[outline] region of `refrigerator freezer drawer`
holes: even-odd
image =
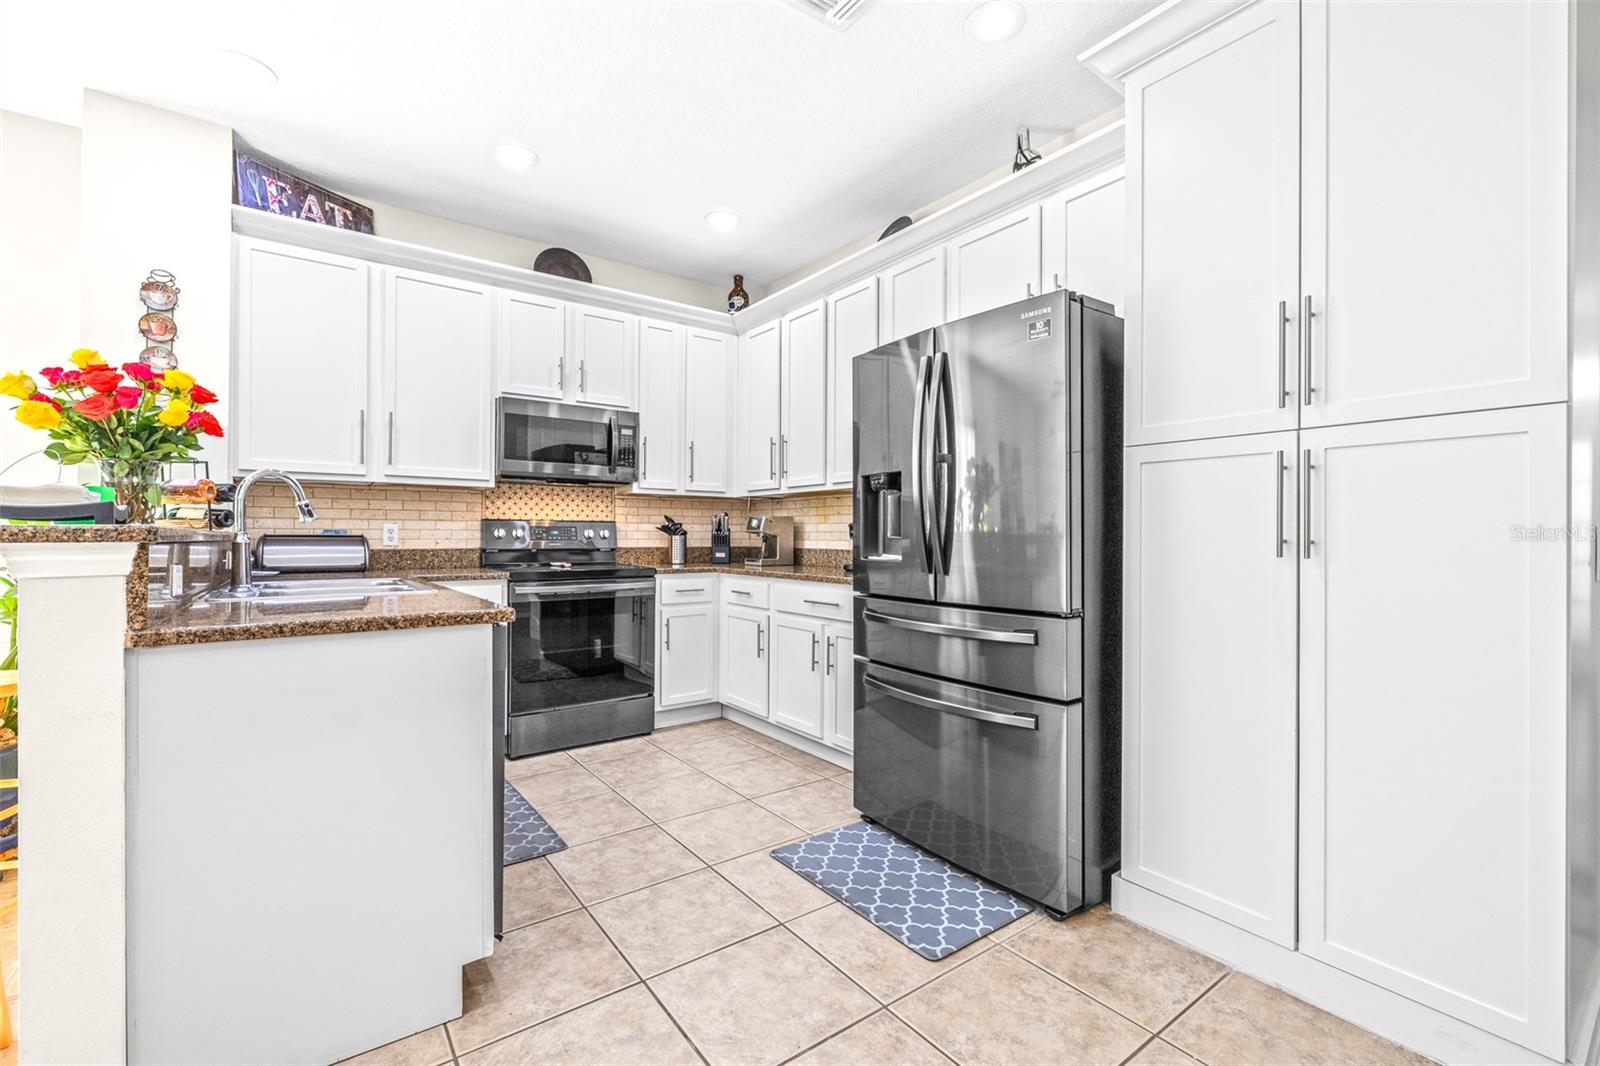
[[[996,884],[1064,913],[1085,905],[1081,801],[1082,705],[1046,703],[944,682],[858,660],[855,664],[856,741],[854,802],[862,813],[896,834]]]
[[[858,595],[855,600],[855,652],[871,661],[962,682],[1063,702],[1082,697],[1082,639],[1080,618],[1046,617],[907,602]]]

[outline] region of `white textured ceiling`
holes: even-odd
[[[1155,6],[1155,0],[1082,0],[1027,3],[1027,28],[1013,41],[988,46],[967,38],[962,24],[975,2],[872,0],[846,32],[835,31],[782,0],[554,2],[504,0],[274,3],[168,0],[152,3],[0,0],[0,107],[74,123],[84,85],[233,126],[248,144],[323,182],[376,200],[713,283],[739,270],[756,289],[1008,162],[1017,126],[1032,125],[1038,144],[1121,103],[1074,55]],[[217,47],[243,50],[275,68],[281,80],[265,91],[246,91],[208,65]],[[542,162],[522,174],[503,171],[490,158],[493,144],[506,138],[530,145]],[[744,222],[732,235],[711,232],[702,217],[715,207],[737,211]],[[151,166],[161,167],[160,145],[152,145]]]

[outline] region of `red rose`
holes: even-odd
[[[73,411],[93,421],[101,421],[109,417],[116,412],[118,408],[116,400],[110,395],[102,393],[97,393],[77,401],[73,406]]]
[[[40,402],[49,404],[56,408],[57,412],[61,410],[61,404],[54,399],[43,393],[34,393],[29,399],[36,402]]]
[[[143,391],[139,386],[119,386],[112,394],[118,406],[125,410],[137,407],[141,402]]]
[[[200,411],[191,414],[186,424],[187,429],[218,437],[223,437],[223,430],[217,419],[210,412]]]
[[[79,384],[83,376],[82,371],[74,369],[61,372],[58,382],[52,383],[62,386],[74,387]]]
[[[122,369],[130,378],[141,383],[148,382],[155,376],[155,372],[149,365],[138,362],[131,362],[123,365]]]
[[[57,385],[61,380],[65,372],[63,368],[57,367],[49,367],[41,369],[40,374],[52,387]]]
[[[123,379],[123,374],[106,366],[96,365],[85,371],[82,376],[83,384],[100,393],[110,393],[116,389]]]
[[[190,389],[189,398],[192,403],[202,405],[214,404],[218,399],[217,395],[204,387],[196,384]]]

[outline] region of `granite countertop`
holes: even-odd
[[[706,563],[691,563],[683,566],[664,566],[657,569],[658,576],[667,577],[682,574],[709,573],[724,573],[745,576],[846,585],[852,584],[853,575],[843,571],[837,566],[799,565],[784,567],[751,568],[739,563],[728,565],[721,565]]]
[[[160,542],[199,541],[205,540],[226,541],[230,536],[225,532],[195,529],[187,527],[144,524],[138,525],[90,525],[8,524],[0,521],[0,545],[8,543],[102,543],[113,542],[146,544]]]
[[[207,602],[198,599],[150,603],[142,629],[129,628],[127,647],[140,648],[273,638],[333,635],[347,633],[512,622],[516,616],[513,608],[497,606],[472,595],[436,588],[431,592],[351,597],[347,600],[292,604],[241,601]]]

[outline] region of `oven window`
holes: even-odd
[[[610,426],[605,422],[519,413],[508,411],[503,414],[502,441],[503,458],[508,460],[573,465],[610,466]]]
[[[540,712],[563,707],[649,695],[653,692],[654,662],[654,589],[644,589],[566,594],[555,593],[513,603],[517,613],[510,641],[509,700],[511,714]]]

